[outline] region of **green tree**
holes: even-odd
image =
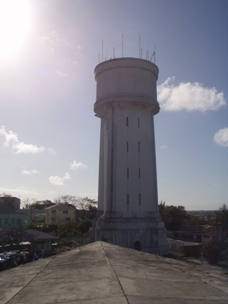
[[[204,246],[203,253],[205,257],[208,261],[208,263],[214,265],[218,264],[219,261],[221,256],[221,244],[216,241],[211,241],[205,245]]]
[[[204,225],[208,224],[209,221],[205,219],[195,215],[188,215],[188,216],[185,221],[185,224],[188,225]]]
[[[73,206],[77,208],[80,204],[82,199],[76,196],[72,195],[61,195],[54,199],[54,201],[57,205],[58,204],[60,203]]]
[[[92,220],[87,219],[79,222],[80,223],[74,222],[67,222],[59,225],[55,224],[48,224],[50,225],[44,224],[40,225],[39,223],[32,223],[27,226],[28,229],[34,229],[56,236],[60,238],[72,237],[76,236],[80,236],[88,233],[89,229],[91,226]]]
[[[165,200],[163,203],[162,200],[158,206],[159,211],[160,215],[160,216],[163,220],[165,213],[164,215],[165,211],[165,206],[166,208],[165,204]]]
[[[54,205],[54,203],[49,200],[43,200],[41,201],[36,201],[29,205],[28,204],[28,208],[35,209],[44,209],[46,208]]]
[[[88,219],[81,221],[78,225],[78,230],[83,234],[84,234],[88,233],[90,226],[91,228],[92,221]]]
[[[228,210],[226,205],[225,204],[219,209],[220,210],[216,212],[216,215],[218,219],[218,223],[222,230],[222,239],[224,239],[228,238]]]
[[[72,237],[76,236],[80,236],[81,234],[81,232],[79,231],[77,223],[73,222],[69,222],[59,225],[55,231],[50,232],[51,234],[59,237],[60,238]]]
[[[174,231],[179,229],[183,226],[184,226],[186,219],[190,218],[189,217],[186,212],[185,207],[181,206],[172,206],[174,205],[166,206],[164,202],[163,204],[161,201],[161,204],[158,205],[159,209],[159,212],[161,217],[164,222],[167,229],[167,230]]]
[[[210,264],[218,264],[218,263],[224,266],[228,267],[228,211],[226,205],[224,205],[216,212],[217,220],[218,218],[217,225],[221,226],[222,233],[221,238],[210,242],[204,246],[204,254]]]

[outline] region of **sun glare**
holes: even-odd
[[[0,0],[0,61],[4,61],[10,58],[18,52],[22,48],[29,30],[31,22],[31,14],[29,2],[28,0]]]

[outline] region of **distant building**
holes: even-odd
[[[48,224],[62,224],[71,221],[75,221],[76,215],[76,209],[73,207],[61,203],[50,207],[45,208],[45,223]]]
[[[59,238],[43,232],[33,229],[29,229],[25,232],[29,235],[30,235],[33,240],[32,247],[33,245],[33,251],[39,253],[43,251],[44,250],[45,252],[49,252],[53,250],[53,248],[52,244],[56,242]]]
[[[26,215],[18,213],[15,211],[11,209],[6,205],[4,204],[0,204],[0,228],[18,228],[16,227],[21,226],[23,227],[30,223],[31,221],[30,217]]]
[[[6,229],[1,228],[0,231],[0,252],[4,252],[7,250],[20,250],[24,248],[28,249],[32,249],[32,251],[38,253],[40,256],[43,253],[47,254],[47,253],[52,251],[53,250],[53,246],[59,239],[58,237],[33,229],[29,229],[21,231],[21,230],[14,233],[12,233],[11,229],[5,228]]]
[[[44,212],[45,213],[44,209],[40,209],[26,208],[27,209],[23,209],[17,210],[17,213],[24,214],[30,217],[31,218],[31,222],[36,222],[40,220],[37,220],[37,217],[42,214],[43,216],[43,220],[40,221],[44,221],[45,216]]]
[[[10,208],[14,210],[19,210],[20,208],[20,199],[16,197],[8,196],[2,196],[4,197],[0,197],[0,204],[3,203],[4,203]]]
[[[39,214],[38,214],[33,218],[35,218],[35,222],[45,222],[45,214],[41,213]]]
[[[171,251],[178,252],[190,257],[200,257],[202,252],[203,245],[204,244],[200,243],[185,241],[177,240],[168,238],[169,250]]]
[[[177,231],[168,231],[168,235],[170,239],[171,238],[178,240],[191,242],[195,242],[204,244],[210,242],[208,241],[216,240],[221,238],[222,232],[221,227],[218,226],[218,227],[210,225],[188,225],[186,226],[185,226],[181,229]]]

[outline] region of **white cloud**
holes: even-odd
[[[27,175],[39,174],[40,173],[36,170],[30,170],[30,171],[25,169],[24,170],[23,169],[21,173]]]
[[[16,151],[15,152],[16,154],[25,153],[41,153],[46,149],[42,146],[38,147],[38,146],[31,144],[25,144],[24,142],[20,142],[18,138],[17,134],[11,131],[7,132],[4,126],[2,126],[0,130],[0,135],[4,136],[5,138],[4,147],[9,147],[11,143],[11,148]]]
[[[54,185],[56,185],[60,186],[64,185],[64,181],[66,180],[70,180],[71,178],[70,174],[67,171],[64,176],[64,177],[52,176],[49,177],[49,181]]]
[[[224,129],[220,129],[214,136],[214,142],[218,145],[225,147],[228,147],[228,128],[222,128]]]
[[[72,161],[74,162],[70,164],[70,168],[74,170],[81,169],[85,169],[89,167],[81,162]]]
[[[56,194],[56,192],[54,191],[49,191],[48,194],[52,196],[55,196]]]
[[[61,42],[62,39],[60,33],[55,30],[53,30],[50,34],[51,39],[55,40],[57,42]]]
[[[56,75],[62,78],[64,77],[68,77],[69,76],[68,73],[64,73],[58,70],[56,71]]]
[[[50,148],[48,148],[48,153],[51,155],[56,155],[56,153],[54,149]]]
[[[160,149],[168,149],[170,147],[167,145],[164,145],[160,146]]]
[[[13,131],[9,131],[8,134],[5,129],[5,126],[2,126],[0,130],[0,135],[4,136],[5,138],[4,147],[8,147],[11,141],[16,142],[18,142],[19,141],[17,137],[17,134],[12,132]]]
[[[201,84],[196,82],[194,83],[181,83],[174,87],[174,77],[167,79],[164,83],[158,86],[158,100],[162,108],[166,111],[179,111],[183,110],[190,111],[199,111],[204,112],[208,110],[217,110],[221,107],[226,105],[226,100],[224,96],[223,92],[218,93],[216,88],[206,88]]]
[[[37,40],[39,41],[40,39],[40,41],[44,40],[45,41],[51,39],[47,36],[42,36]]]
[[[23,143],[25,142],[21,142],[16,144],[15,144],[11,147],[17,152],[15,152],[16,154],[25,153],[34,153],[34,154],[38,153],[42,153],[45,149],[43,146],[39,147],[35,146],[37,145],[27,144]]]

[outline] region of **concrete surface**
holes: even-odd
[[[0,272],[0,304],[17,304],[40,303],[44,304],[55,303],[74,303],[93,304],[97,303],[108,304],[116,303],[120,304],[127,303],[157,303],[161,304],[174,303],[183,303],[187,304],[194,303],[212,303],[223,304],[228,303],[228,272],[222,269],[206,265],[200,265],[190,261],[178,261],[128,249],[102,242],[96,242],[53,257],[43,259],[12,269]]]

